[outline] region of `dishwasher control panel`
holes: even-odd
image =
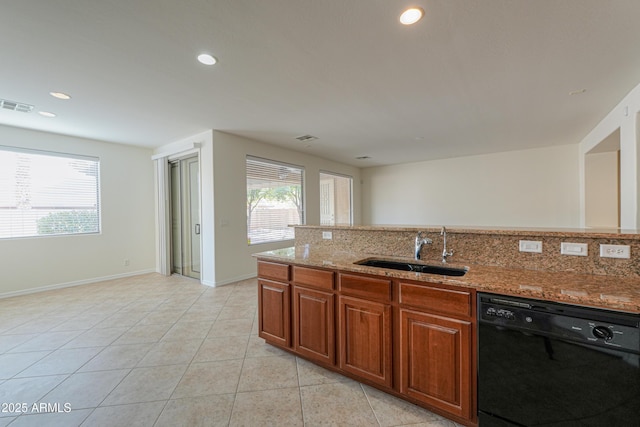
[[[610,347],[633,352],[640,353],[640,316],[636,315],[549,302],[485,294],[479,294],[478,307],[479,322],[493,325],[499,328],[515,329],[525,332],[555,336],[574,341],[605,347]]]

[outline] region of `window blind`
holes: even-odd
[[[289,225],[299,225],[304,223],[304,208],[303,191],[304,169],[298,166],[247,156],[246,161],[247,195],[247,236],[249,244],[254,244],[294,239],[294,231]]]
[[[20,149],[12,147],[0,146],[0,239],[54,235],[100,233],[99,178],[99,158],[88,157],[42,151]]]

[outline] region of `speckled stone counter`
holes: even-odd
[[[341,247],[331,247],[303,243],[289,248],[259,253],[254,255],[259,259],[285,263],[391,277],[474,288],[478,291],[546,300],[599,308],[611,309],[640,314],[640,278],[576,273],[564,271],[558,272],[454,262],[447,264],[452,267],[469,267],[468,272],[464,276],[456,277],[393,270],[359,265],[354,263],[371,257],[416,262],[409,257],[398,257],[387,255],[374,255],[370,252],[347,250]],[[425,260],[422,263],[438,265],[439,261]]]

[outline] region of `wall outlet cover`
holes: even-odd
[[[541,241],[520,240],[519,243],[519,251],[521,252],[542,253],[542,241]]]
[[[615,258],[630,259],[630,245],[622,245],[600,244],[600,257],[607,258]]]
[[[579,243],[561,242],[561,254],[565,255],[582,256],[588,256],[588,244],[584,243]]]
[[[323,231],[322,234],[322,238],[325,239],[331,240],[332,238],[332,232],[330,231]]]

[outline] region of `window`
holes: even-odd
[[[294,239],[294,229],[288,226],[304,224],[303,183],[304,169],[296,166],[248,156],[246,160],[247,192],[247,228],[248,244],[254,244]]]
[[[352,225],[352,177],[344,176],[326,172],[320,172],[320,225]]]
[[[73,234],[96,233],[100,232],[99,201],[99,158],[85,157],[0,146],[0,238],[10,238]]]

